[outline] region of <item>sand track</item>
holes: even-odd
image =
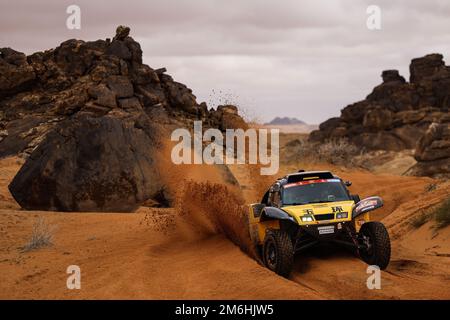
[[[29,298],[50,299],[58,298],[119,299],[335,299],[347,298],[354,299],[450,298],[448,248],[450,228],[441,229],[436,236],[430,230],[431,225],[427,224],[414,231],[403,222],[418,212],[416,207],[435,204],[450,192],[447,184],[440,184],[436,190],[428,194],[423,193],[427,185],[437,182],[430,179],[392,176],[376,176],[370,173],[342,170],[342,176],[353,181],[355,191],[364,196],[379,194],[386,200],[386,208],[378,214],[397,237],[393,242],[393,255],[391,264],[382,275],[382,290],[368,290],[366,286],[366,265],[347,251],[339,248],[321,248],[309,251],[296,258],[295,270],[289,280],[279,277],[257,263],[224,236],[208,229],[177,232],[170,228],[161,230],[158,220],[147,219],[147,216],[176,217],[177,213],[174,209],[140,208],[136,214],[31,212],[20,211],[5,187],[20,166],[15,160],[2,159],[0,169],[0,295],[1,299]],[[30,236],[32,225],[39,217],[43,217],[47,223],[57,227],[53,246],[25,253],[20,250]],[[244,190],[244,196],[251,201],[260,194],[247,169],[239,168],[240,173],[232,168]],[[82,290],[67,290],[66,285],[66,267],[72,264],[80,265],[82,274]],[[292,168],[282,168],[288,172]]]
[[[373,212],[373,219],[383,221],[391,232],[392,250],[391,263],[386,271],[382,271],[382,290],[369,290],[366,285],[367,275],[367,265],[346,249],[338,247],[325,247],[313,248],[296,257],[295,268],[290,280],[300,284],[327,299],[450,299],[450,234],[450,227],[434,231],[433,224],[429,222],[416,230],[411,226],[412,219],[423,210],[437,205],[450,194],[450,183],[427,178],[407,177],[392,175],[376,175],[362,171],[335,168],[331,169],[345,180],[352,180],[351,192],[359,194],[362,198],[379,194],[384,200],[385,204],[383,208]],[[248,180],[248,172],[242,168],[231,169],[242,185],[251,186],[252,182]],[[296,168],[282,168],[283,173],[295,172]],[[438,187],[432,192],[425,191],[433,183]],[[247,194],[253,196],[252,190],[247,190]]]

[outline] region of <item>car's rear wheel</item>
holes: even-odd
[[[272,230],[267,232],[264,240],[263,249],[263,257],[264,263],[267,268],[282,276],[287,278],[290,274],[293,266],[294,258],[294,251],[292,242],[288,234],[280,230]]]
[[[362,246],[360,250],[360,255],[363,261],[370,265],[377,265],[381,270],[385,269],[388,265],[390,260],[391,250],[390,239],[387,230],[383,224],[379,222],[367,222],[362,225],[359,234],[359,239]]]

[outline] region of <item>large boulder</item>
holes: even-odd
[[[421,161],[429,161],[441,159],[446,158],[450,158],[450,123],[432,123],[429,127],[427,131],[419,141],[418,145],[416,149],[415,156],[416,160]]]
[[[243,119],[238,115],[238,110],[236,106],[232,105],[222,105],[217,107],[217,109],[214,115],[218,121],[219,126],[218,127],[219,129],[224,131],[227,129],[246,129],[247,125]]]
[[[23,208],[31,210],[85,211],[133,211],[144,201],[159,193],[162,188],[161,181],[157,167],[157,132],[144,115],[132,117],[122,113],[98,117],[82,114],[63,123],[46,136],[45,140],[36,148],[15,177],[9,186],[12,195]]]
[[[367,130],[372,131],[378,131],[388,129],[392,126],[392,113],[390,110],[378,107],[371,109],[364,115],[363,121],[363,125]]]
[[[10,48],[0,48],[0,98],[19,91],[25,89],[36,77],[34,70],[28,63],[25,54],[16,51]]]
[[[422,176],[430,176],[438,178],[450,178],[450,116],[447,116],[442,123],[432,123],[426,132],[420,139],[414,155],[418,163],[410,170],[410,174]]]

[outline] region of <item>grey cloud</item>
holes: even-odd
[[[142,44],[145,62],[153,67],[166,66],[175,79],[190,86],[200,101],[210,101],[213,88],[217,92],[229,93],[238,104],[263,120],[276,116],[295,116],[313,124],[339,114],[339,110],[346,105],[364,98],[381,80],[380,75],[383,69],[395,68],[408,78],[408,64],[412,58],[432,52],[441,52],[449,60],[450,37],[447,33],[450,28],[450,6],[447,1],[411,1],[365,0],[361,1],[343,0],[338,1],[260,0],[198,0],[86,1],[17,0],[0,3],[0,46],[9,46],[27,53],[54,47],[66,39],[77,38],[88,40],[111,37],[117,24],[125,24],[131,27],[133,37]],[[65,29],[66,7],[70,4],[78,4],[82,10],[82,31]],[[366,28],[366,7],[371,4],[380,5],[382,12],[382,31],[371,31]]]

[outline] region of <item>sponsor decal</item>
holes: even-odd
[[[317,183],[332,182],[340,182],[340,180],[338,179],[314,179],[316,180],[311,180],[301,181],[293,183],[287,184],[286,183],[285,188],[287,188],[295,186],[311,184]]]
[[[318,230],[319,234],[330,234],[334,233],[335,229],[334,231],[334,225],[330,225],[332,226],[328,226],[318,227]]]
[[[342,206],[335,206],[333,207],[332,208],[332,212],[335,213],[343,212],[343,210]]]
[[[370,210],[374,208],[377,204],[379,202],[375,199],[371,199],[369,200],[365,200],[361,201],[361,202],[356,208],[356,210],[357,212]]]

